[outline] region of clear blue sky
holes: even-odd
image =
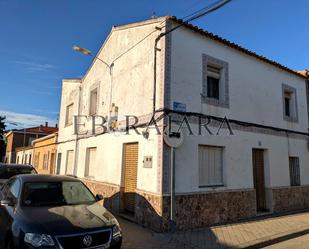
[[[111,29],[112,25],[120,25],[150,18],[154,11],[157,16],[168,15],[175,15],[180,18],[185,16],[215,1],[212,0],[115,0],[111,1],[103,0],[0,0],[0,84],[1,88],[0,103],[0,115],[5,114],[10,122],[18,122],[20,126],[40,123],[46,120],[52,121],[56,120],[59,110],[62,78],[78,77],[84,74],[91,62],[90,58],[76,53],[71,50],[72,44],[78,44],[97,52]],[[216,12],[193,23],[243,46],[294,69],[309,69],[309,37],[308,20],[309,0],[233,0],[233,2]]]

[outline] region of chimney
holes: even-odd
[[[58,128],[58,124],[56,122],[55,127],[56,128]]]
[[[48,122],[45,122],[45,127],[48,127]]]

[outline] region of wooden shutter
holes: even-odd
[[[289,157],[289,162],[290,178],[290,182],[291,186],[299,186],[300,184],[300,173],[299,162],[299,158],[297,157]]]
[[[124,149],[125,174],[125,184],[124,188],[125,196],[125,208],[127,211],[134,212],[135,210],[135,193],[137,186],[137,177],[138,155],[138,143],[134,143],[130,144],[125,144]]]
[[[223,172],[222,167],[223,169],[222,156],[222,147],[217,147],[199,145],[199,186],[207,186],[222,185],[223,183]]]
[[[74,157],[74,151],[72,150],[68,151],[67,152],[66,167],[66,174],[71,175],[73,175],[73,171]]]
[[[85,176],[92,177],[94,177],[95,173],[95,169],[96,155],[96,148],[88,148],[87,151],[85,172]]]

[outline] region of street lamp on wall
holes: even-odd
[[[79,52],[85,55],[93,57],[93,58],[98,60],[104,64],[109,70],[110,85],[110,89],[109,108],[109,122],[111,121],[112,111],[112,98],[113,94],[112,75],[112,71],[114,64],[114,63],[109,64],[97,56],[93,55],[91,51],[85,48],[81,47],[77,45],[74,45],[72,48],[74,51]],[[75,147],[74,166],[74,173],[75,177],[77,175],[78,161],[78,152],[79,150],[78,135],[76,135],[75,143]],[[80,115],[81,93],[81,86],[79,91],[78,106],[78,115]]]

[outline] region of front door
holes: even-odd
[[[253,163],[253,168],[254,186],[256,193],[256,197],[257,211],[260,212],[267,211],[266,204],[265,184],[264,169],[264,150],[258,149],[253,149],[252,155]]]
[[[124,207],[125,211],[132,213],[136,212],[135,211],[135,199],[136,195],[135,193],[137,185],[137,176],[138,154],[138,143],[129,143],[124,145]]]

